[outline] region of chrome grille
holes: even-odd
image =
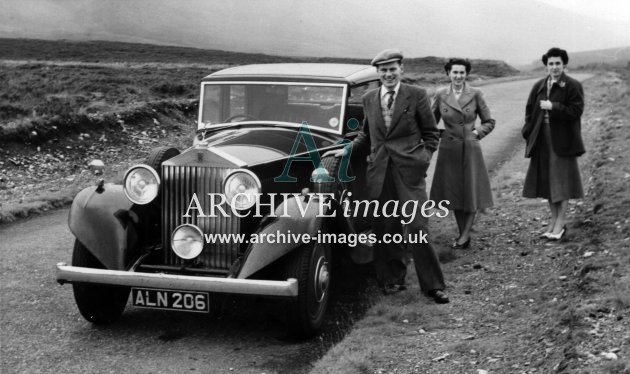
[[[175,255],[171,248],[170,240],[173,230],[178,226],[186,223],[196,225],[205,233],[227,234],[240,232],[240,218],[231,215],[231,211],[224,204],[224,210],[230,215],[225,218],[217,208],[216,213],[217,217],[197,217],[201,213],[197,210],[191,210],[191,217],[183,217],[195,192],[206,215],[211,215],[211,200],[207,193],[222,193],[222,182],[231,169],[194,166],[174,166],[162,165],[161,191],[162,213],[162,228],[164,248],[163,264],[181,266],[185,261]],[[238,244],[231,242],[227,243],[205,243],[203,252],[195,261],[195,265],[215,269],[228,269],[236,259],[239,248]]]

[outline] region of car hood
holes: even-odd
[[[309,151],[306,145],[312,139],[318,149],[334,145],[338,139],[314,133],[300,134],[299,129],[273,128],[265,127],[263,128],[244,128],[225,130],[208,138],[208,149],[217,150],[234,158],[241,160],[248,165],[254,165],[284,158],[291,154],[301,153]],[[297,141],[297,151],[293,149]]]

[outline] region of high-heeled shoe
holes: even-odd
[[[566,226],[567,225],[563,226],[561,231],[557,234],[550,233],[547,237],[549,240],[553,241],[557,241],[561,240],[564,235],[566,234],[567,230]]]
[[[455,241],[452,246],[453,249],[465,249],[469,247],[471,240],[470,236],[467,241],[463,243],[460,244]]]
[[[539,236],[539,238],[544,239],[549,239],[549,234],[553,233],[552,232],[546,231],[542,233]]]

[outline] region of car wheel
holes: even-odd
[[[293,333],[299,337],[307,338],[316,334],[321,327],[323,323],[330,295],[331,277],[330,248],[327,244],[319,243],[312,243],[308,245],[297,249],[287,257],[285,277],[298,279],[298,298],[287,303],[287,320]]]
[[[153,150],[149,156],[146,161],[146,165],[147,165],[153,168],[161,179],[161,164],[165,161],[180,154],[179,150],[175,148],[169,147],[161,147]]]
[[[75,301],[82,316],[89,322],[100,325],[109,324],[117,320],[124,311],[130,290],[129,287],[119,287],[103,285],[89,284],[79,284],[75,283],[73,286]],[[104,269],[104,267],[88,250],[81,242],[75,239],[72,261],[73,266]]]

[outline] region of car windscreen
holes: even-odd
[[[275,124],[280,123],[296,126],[306,123],[311,127],[316,127],[332,132],[341,133],[341,119],[343,115],[344,101],[346,89],[344,85],[338,84],[312,84],[275,82],[271,83],[251,82],[208,82],[203,84],[200,113],[200,127],[207,128],[232,122],[250,122],[258,124],[271,123]]]

